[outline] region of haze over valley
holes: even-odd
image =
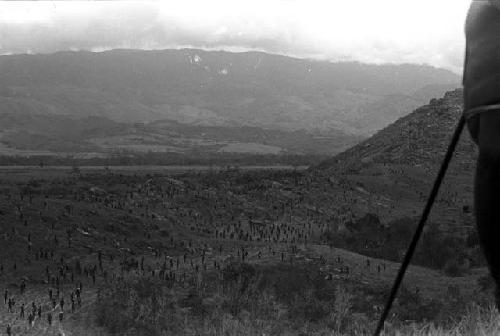
[[[459,77],[452,72],[423,65],[372,65],[357,63],[341,63],[293,58],[259,52],[237,53],[192,49],[158,51],[116,50],[101,52],[62,52],[50,54],[0,56],[0,136],[0,154],[19,156],[48,155],[86,157],[103,157],[120,153],[192,153],[198,151],[217,153],[259,154],[334,155],[351,146],[413,110],[459,85]]]

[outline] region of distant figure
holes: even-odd
[[[490,272],[496,283],[496,305],[500,310],[500,245],[497,241],[500,237],[500,209],[500,141],[500,107],[490,106],[494,105],[500,104],[500,50],[500,0],[473,0],[468,13],[465,29],[466,37],[466,51],[463,80],[464,92],[464,113],[472,137],[479,147],[479,155],[477,163],[475,185],[475,214],[480,242],[488,264]],[[468,112],[472,109],[486,106],[491,108],[475,113]]]

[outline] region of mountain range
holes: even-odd
[[[107,152],[118,149],[185,152],[196,147],[216,151],[242,151],[270,153],[316,153],[330,155],[338,153],[445,92],[459,86],[459,77],[452,72],[424,65],[372,65],[357,63],[337,63],[294,58],[257,52],[237,53],[192,49],[154,51],[132,50],[114,50],[103,52],[62,52],[51,54],[0,56],[0,134],[0,152],[23,154],[25,150],[45,151],[49,153],[74,152]],[[216,133],[219,137],[206,137]]]

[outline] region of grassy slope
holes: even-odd
[[[107,259],[106,264],[111,269],[117,268],[117,257],[123,253],[123,248],[134,251],[136,259],[145,254],[147,264],[152,266],[158,261],[152,254],[151,246],[173,256],[190,251],[178,244],[179,240],[194,240],[197,252],[205,243],[215,248],[222,242],[200,231],[205,226],[188,216],[189,209],[195,209],[202,213],[211,209],[210,201],[199,199],[193,203],[193,190],[211,190],[212,195],[221,200],[226,199],[220,181],[232,180],[232,192],[245,208],[254,208],[257,217],[272,211],[269,206],[275,202],[264,201],[253,188],[265,185],[265,181],[278,181],[282,185],[277,189],[269,184],[264,193],[274,200],[286,200],[289,196],[288,186],[293,185],[293,179],[274,173],[256,177],[256,181],[248,180],[248,174],[240,177],[228,175],[187,175],[178,177],[190,186],[186,192],[175,199],[167,211],[138,208],[148,191],[144,188],[138,192],[137,204],[127,203],[135,210],[131,213],[94,201],[74,200],[75,194],[87,195],[90,187],[97,186],[115,195],[122,195],[127,190],[142,186],[149,178],[140,174],[136,178],[131,171],[125,178],[113,173],[89,174],[80,178],[72,175],[62,176],[57,172],[46,171],[43,176],[31,171],[20,172],[6,172],[2,177],[4,193],[7,189],[13,195],[11,199],[0,196],[2,228],[0,233],[8,243],[0,245],[0,251],[5,269],[1,282],[15,292],[20,278],[26,276],[29,280],[28,294],[19,299],[28,303],[34,300],[46,303],[46,287],[43,283],[45,265],[52,267],[58,262],[50,261],[35,262],[27,249],[27,235],[30,231],[34,252],[40,248],[55,248],[57,256],[64,255],[66,259],[77,258],[90,264],[95,263],[98,249],[116,258],[113,267]],[[250,263],[258,265],[277,265],[281,263],[279,251],[284,251],[299,264],[321,267],[336,276],[339,284],[344,283],[361,292],[368,290],[378,293],[367,304],[360,303],[368,317],[377,316],[373,306],[383,304],[383,294],[391,283],[398,267],[397,263],[373,259],[340,249],[315,244],[300,248],[297,253],[290,254],[286,244],[278,244],[276,248],[278,252],[274,255],[268,251],[264,244],[256,242],[252,243],[223,239],[224,253],[220,255],[214,252],[210,260],[227,261],[231,250],[244,244],[250,249]],[[449,286],[457,286],[463,298],[481,295],[475,286],[470,285],[485,273],[483,269],[462,278],[449,278],[439,272],[419,267],[411,267],[405,286],[412,292],[418,286],[423,301],[434,299],[447,303]],[[96,328],[92,321],[93,311],[92,304],[98,287],[102,285],[103,279],[99,276],[97,286],[92,285],[90,279],[84,280],[85,289],[84,308],[73,315],[69,314],[61,326],[67,335],[105,332]],[[14,322],[15,331],[21,331],[25,334],[53,334],[59,327],[44,330],[44,323],[34,329],[26,329],[26,323],[3,311],[1,320]],[[44,208],[44,197],[35,196],[31,205],[27,199],[21,200],[18,193],[28,186],[48,196],[48,208]],[[292,220],[298,227],[305,220],[304,211],[300,207],[294,210]],[[72,249],[65,247],[65,238],[68,227],[73,231]],[[351,275],[347,281],[339,271],[340,265],[349,266]],[[15,210],[18,204],[29,224],[26,228]],[[146,219],[141,213],[161,213],[163,219]],[[326,258],[327,264],[320,266],[315,266],[319,256]],[[61,246],[56,248],[53,241],[53,234],[58,235]],[[278,221],[289,221],[289,215],[286,211]],[[386,264],[386,270],[379,273],[376,266]],[[72,205],[71,213],[66,213],[65,205]],[[239,206],[235,202],[233,212],[239,213]],[[173,235],[177,243],[172,244],[169,239]],[[15,261],[18,267],[17,271],[11,270]],[[11,228],[16,227],[16,233],[10,236]],[[55,223],[55,232],[51,231],[51,223]],[[262,258],[258,259],[258,250],[263,252]],[[371,259],[371,267],[366,266],[367,259]],[[154,201],[154,194],[149,194],[148,199]],[[78,228],[91,234],[85,236]],[[121,202],[132,202],[119,197]],[[319,226],[314,231],[319,235]],[[342,263],[336,262],[339,255]],[[175,203],[181,208],[175,210]],[[37,178],[37,183],[29,181]],[[316,191],[320,184],[311,190]],[[195,258],[200,259],[196,251]]]

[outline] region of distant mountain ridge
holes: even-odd
[[[448,71],[427,66],[413,65],[370,65],[358,63],[335,63],[299,59],[257,52],[236,53],[184,49],[156,51],[114,50],[100,53],[82,52],[63,52],[47,55],[17,55],[0,57],[0,97],[15,97],[49,105],[52,112],[77,116],[97,115],[121,122],[130,122],[166,119],[205,123],[209,120],[216,125],[233,124],[289,130],[340,130],[359,134],[374,131],[361,120],[370,114],[370,107],[398,95],[402,111],[416,104],[422,104],[421,99],[430,99],[429,95],[412,99],[413,93],[431,84],[438,89],[429,94],[437,97],[442,94],[440,87],[458,86],[459,77]],[[385,114],[378,119],[393,118]],[[405,112],[396,112],[396,118]]]
[[[69,141],[79,150],[86,148],[93,151],[104,150],[97,144],[106,142],[105,151],[112,150],[114,142],[121,147],[145,148],[141,139],[147,138],[152,150],[169,148],[182,151],[213,140],[202,135],[202,128],[227,129],[226,135],[234,134],[240,129],[263,129],[262,136],[245,139],[224,137],[224,148],[242,148],[234,142],[245,143],[254,148],[273,146],[273,151],[333,155],[364,138],[444,92],[459,85],[459,77],[449,71],[423,65],[372,65],[357,63],[335,63],[294,58],[257,52],[237,53],[192,49],[154,51],[132,50],[113,50],[99,53],[87,52],[61,52],[53,54],[0,56],[0,115],[11,121],[0,126],[0,142],[9,147],[26,149],[43,147],[48,151],[58,141]],[[190,127],[199,127],[200,135],[185,142],[177,124],[175,140],[169,127],[173,122]],[[54,124],[54,128],[41,121],[40,128],[32,121],[46,117]],[[67,125],[75,120],[69,132],[56,129],[61,125]],[[106,133],[127,138],[102,139]],[[134,123],[140,123],[147,128],[136,129]],[[72,144],[62,146],[68,152]],[[137,131],[146,137],[136,137]],[[297,143],[306,140],[307,146]],[[184,141],[180,149],[178,141]]]

